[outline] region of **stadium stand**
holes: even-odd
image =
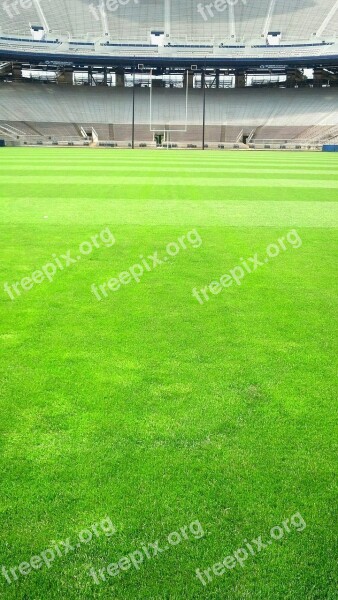
[[[4,2],[1,18],[1,31],[6,34],[30,34],[30,24],[43,26],[47,23],[50,34],[68,34],[79,39],[85,36],[93,37],[102,35],[104,24],[112,40],[148,42],[150,30],[169,33],[171,40],[184,43],[206,41],[209,45],[211,39],[225,40],[233,39],[245,42],[260,39],[269,32],[282,32],[284,42],[306,40],[317,37],[319,31],[329,38],[337,33],[338,19],[333,0],[283,0],[275,3],[270,0],[255,0],[224,3],[221,11],[216,7],[207,9],[205,4],[190,0],[183,2],[179,0],[147,0],[116,3],[114,9],[110,10],[107,2],[100,3],[92,0],[57,0],[49,3],[40,3],[40,11],[37,2],[26,3],[25,8],[14,8],[14,3]]]
[[[79,59],[84,55],[105,59],[112,56],[129,57],[154,57],[160,62],[170,58],[183,59],[238,60],[247,58],[277,60],[293,57],[325,57],[338,56],[337,34],[338,30],[338,3],[334,0],[249,0],[219,0],[213,3],[205,3],[194,0],[126,0],[113,2],[93,0],[58,0],[46,3],[36,1],[24,2],[24,7],[10,0],[4,0],[1,9],[0,32],[0,55],[9,56],[9,51],[20,56],[25,52],[42,55],[51,54]]]
[[[51,84],[1,83],[0,88],[0,130],[6,132],[6,137],[23,142],[35,141],[34,136],[55,141],[85,141],[94,128],[99,141],[131,142],[132,89],[80,86],[58,86]],[[243,142],[243,136],[250,136],[250,141],[259,143],[297,140],[304,142],[328,141],[337,136],[338,128],[338,88],[288,89],[270,89],[267,94],[265,89],[248,88],[244,89],[206,89],[206,141],[211,144]],[[149,124],[150,93],[148,88],[138,88],[135,93],[135,138],[137,142],[154,142],[156,133],[166,132],[166,140],[182,145],[190,143],[200,144],[203,104],[203,90],[193,88],[188,95],[188,117],[185,121],[185,89],[154,89],[152,93],[152,131]]]
[[[318,148],[338,138],[338,0],[218,0],[212,3],[189,0],[57,0],[53,2],[4,0],[0,8],[0,66],[0,136],[9,144],[59,144],[138,146],[152,147],[172,144],[178,147],[245,148]],[[261,74],[268,78],[265,86],[252,83]],[[30,69],[31,82],[23,72]]]
[[[278,31],[282,32],[284,42],[291,41],[309,40],[322,24],[333,4],[330,0],[323,0],[314,2],[308,1],[287,1],[273,3],[273,11],[271,12],[272,5],[271,0],[259,0],[259,2],[245,2],[241,1],[228,4],[229,9],[219,13],[215,8],[212,12],[218,17],[216,24],[208,9],[204,8],[202,16],[196,9],[197,2],[180,2],[180,0],[173,0],[172,5],[172,26],[171,33],[175,38],[182,39],[199,40],[204,38],[210,42],[210,38],[215,37],[220,40],[227,39],[232,39],[237,41],[248,42],[267,36],[268,31]],[[337,22],[327,24],[325,31],[328,35],[332,34],[337,27]]]

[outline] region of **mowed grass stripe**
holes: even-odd
[[[179,155],[179,160],[185,162],[232,162],[237,163],[239,156],[241,161],[264,163],[270,162],[292,164],[295,162],[312,163],[316,162],[324,164],[331,161],[337,163],[337,158],[334,154],[317,152],[318,153],[300,153],[294,152],[287,155],[283,153],[255,152],[229,152],[223,151],[215,152],[211,151],[199,152],[180,151],[160,152],[119,152],[114,151],[106,152],[102,152],[90,150],[78,152],[74,149],[67,151],[57,150],[52,153],[46,149],[39,151],[32,148],[32,154],[29,159],[30,163],[38,162],[79,160],[89,162],[97,160],[104,161],[108,161],[112,160],[116,162],[130,161],[146,163],[159,162],[163,161],[168,162],[176,162]],[[9,148],[1,150],[2,161],[14,162],[25,161],[27,157],[24,152],[12,155]]]
[[[90,159],[75,157],[71,161],[71,165],[87,165],[92,163],[105,165],[110,164],[115,165],[132,164],[152,166],[167,165],[172,166],[176,164],[204,165],[209,166],[234,165],[238,164],[238,155],[236,160],[230,160],[224,156],[222,160],[204,160],[202,157],[194,159],[191,157],[187,159],[182,158],[181,160],[177,158],[173,160],[166,159],[150,161],[133,159],[133,154],[128,158],[118,159],[114,159],[114,155],[110,155],[110,157],[106,159],[94,156]],[[259,165],[263,168],[267,165],[281,166],[287,168],[297,167],[297,165],[305,166],[309,168],[316,165],[320,168],[338,168],[338,161],[328,162],[314,161],[304,161],[296,160],[288,162],[268,159],[264,161],[241,160],[241,164],[257,166]],[[18,165],[22,166],[27,165],[37,166],[41,164],[45,166],[54,164],[61,165],[69,165],[69,160],[65,157],[59,158],[51,157],[47,160],[42,159],[32,160],[21,159],[17,160],[6,160],[4,155],[1,160],[0,164],[3,165],[13,166]]]
[[[130,200],[124,203],[122,199],[97,202],[93,202],[93,198],[82,198],[80,214],[76,198],[50,205],[50,198],[44,200],[16,201],[3,206],[0,215],[2,223],[8,221],[12,214],[11,223],[45,223],[47,228],[53,225],[67,224],[71,225],[84,224],[137,225],[207,226],[236,226],[240,227],[273,226],[333,228],[338,226],[338,203],[271,201],[268,206],[264,200],[222,202],[209,200],[198,204],[192,201],[174,200],[169,201],[147,200]],[[49,221],[43,221],[47,215]]]
[[[39,156],[47,158],[51,155],[63,156],[61,155],[97,156],[113,155],[116,157],[134,156],[139,158],[143,157],[156,157],[160,158],[165,157],[176,157],[182,155],[188,157],[205,157],[211,160],[223,156],[231,157],[240,155],[244,157],[259,158],[263,156],[271,158],[280,156],[281,160],[292,160],[294,156],[298,156],[303,159],[309,158],[309,160],[326,156],[322,151],[302,151],[286,150],[282,151],[274,150],[245,150],[241,151],[234,149],[208,149],[204,151],[201,149],[194,150],[185,148],[181,149],[151,149],[153,148],[142,149],[136,148],[133,150],[126,148],[93,148],[61,147],[46,147],[13,148],[9,147],[0,150],[13,159],[27,155],[27,151],[31,153],[32,161]]]
[[[94,183],[83,181],[81,186],[72,184],[68,185],[47,186],[43,183],[39,182],[28,187],[23,183],[16,183],[13,181],[0,189],[0,196],[3,200],[3,204],[20,202],[21,198],[25,202],[33,202],[37,199],[47,199],[52,200],[54,204],[65,200],[72,201],[81,193],[81,198],[91,198],[95,203],[120,199],[124,202],[136,200],[141,201],[145,198],[155,201],[189,200],[198,203],[210,200],[221,202],[235,201],[247,201],[258,200],[268,202],[273,198],[269,186],[263,187],[255,186],[254,190],[249,187],[228,187],[216,185],[212,188],[208,185],[181,186],[177,189],[173,186],[163,186],[159,187],[145,180],[135,188],[133,183],[118,185],[113,180],[108,184],[98,186]],[[305,189],[285,186],[278,189],[278,201],[290,201],[337,202],[337,190],[330,188],[313,189],[309,187]]]
[[[72,169],[75,171],[79,170],[90,171],[94,169],[100,170],[106,168],[113,171],[118,170],[132,172],[139,170],[150,172],[155,172],[159,170],[166,171],[177,170],[189,172],[218,170],[226,172],[233,169],[236,171],[252,171],[264,173],[273,172],[283,172],[311,174],[313,172],[324,175],[328,174],[338,175],[338,164],[326,164],[302,163],[296,162],[291,164],[274,163],[270,162],[262,163],[255,163],[239,161],[232,162],[226,161],[209,163],[207,162],[193,161],[186,163],[184,161],[170,162],[165,161],[161,162],[146,163],[133,161],[125,161],[121,162],[115,161],[77,161],[72,163]],[[18,163],[7,163],[0,161],[0,173],[23,172],[29,170],[33,173],[48,170],[55,171],[69,169],[69,162],[50,161],[43,163],[39,162],[33,163],[22,162]]]
[[[133,165],[133,174],[146,173],[164,173],[171,172],[180,173],[181,176],[189,176],[190,173],[208,173],[217,175],[231,173],[253,173],[270,175],[271,174],[305,175],[311,177],[318,175],[338,177],[334,169],[329,170],[325,169],[313,169],[310,167],[306,169],[299,169],[297,166],[291,169],[279,168],[261,168],[244,165],[240,167],[229,167],[228,165],[214,166],[207,167],[203,165],[189,167],[188,173],[185,165],[173,166],[162,165],[158,166],[153,166]],[[64,174],[65,165],[59,165],[50,164],[32,168],[31,165],[12,165],[6,168],[7,171],[15,171],[15,175],[35,174],[49,172],[60,173]],[[120,165],[111,164],[103,165],[94,164],[90,171],[90,175],[106,171],[119,173],[121,175],[129,173],[127,169],[128,164],[124,164],[122,169]],[[72,164],[72,172],[86,172],[86,166]]]
[[[158,165],[162,164],[172,166],[177,164],[190,165],[204,165],[208,166],[235,165],[239,163],[237,153],[237,160],[231,159],[227,156],[217,159],[207,160],[201,157],[194,159],[191,157],[188,159],[182,156],[181,160],[165,158],[163,155],[160,160],[152,160],[138,159],[132,155],[128,158],[116,158],[113,154],[104,159],[102,157],[93,155],[89,158],[75,158],[71,159],[72,165],[81,164],[87,165],[90,164],[112,164],[120,166],[133,164],[138,165]],[[254,166],[261,165],[265,167],[289,167],[293,168],[296,165],[309,168],[314,166],[318,168],[329,168],[338,169],[338,161],[336,157],[324,160],[317,161],[301,160],[295,157],[293,161],[271,160],[273,159],[259,160],[247,160],[243,159],[241,154],[240,163],[247,166],[253,165]],[[28,161],[24,159],[18,160],[14,160],[6,159],[4,154],[1,160],[1,166],[30,165],[34,166],[59,164],[60,166],[65,165],[69,165],[69,158],[53,156],[53,158],[46,159],[40,158]]]
[[[186,186],[203,185],[213,187],[218,185],[236,187],[250,187],[254,188],[258,186],[263,187],[300,187],[305,188],[309,187],[322,188],[338,188],[338,180],[329,181],[327,180],[322,181],[317,179],[293,179],[289,177],[284,179],[266,178],[245,178],[241,177],[235,178],[227,178],[207,179],[203,177],[198,178],[186,177],[152,177],[151,180],[152,185],[161,186]],[[59,186],[73,184],[83,184],[86,179],[94,179],[97,185],[111,184],[112,177],[92,175],[89,171],[82,176],[68,175],[66,179],[63,174],[59,176],[41,175],[34,176],[28,175],[16,176],[18,180],[28,184],[34,184],[42,181],[46,184]],[[144,177],[134,176],[131,172],[124,177],[118,176],[114,176],[113,180],[115,184],[131,184],[138,185],[144,183]],[[12,178],[6,174],[0,176],[0,184],[8,184],[12,182]]]

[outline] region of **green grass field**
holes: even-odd
[[[146,600],[332,600],[336,597],[334,545],[335,535],[335,359],[337,296],[338,155],[321,153],[254,153],[181,151],[98,151],[86,149],[12,149],[0,150],[1,309],[1,493],[0,590],[4,599],[41,600],[79,599]],[[264,546],[252,542],[261,536]]]

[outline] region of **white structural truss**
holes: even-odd
[[[336,0],[336,1],[327,15],[321,24],[316,33],[316,37],[320,38],[323,34],[332,20],[333,20],[338,10],[338,0]],[[338,35],[338,31],[336,31],[337,33]]]
[[[268,34],[271,30],[271,26],[272,18],[277,0],[271,0],[269,6],[267,15],[263,30],[263,34],[266,38]]]
[[[47,20],[43,11],[39,0],[33,0],[33,3],[36,9],[36,11],[40,19],[41,23],[42,26],[45,32],[49,32],[49,26]]]

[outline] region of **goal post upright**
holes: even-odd
[[[183,82],[185,79],[185,94],[184,109],[185,113],[184,122],[184,128],[176,126],[172,129],[169,122],[169,129],[165,129],[165,116],[163,119],[163,131],[164,135],[173,132],[181,132],[186,133],[188,125],[189,95],[189,86],[188,69],[185,73],[185,76],[183,76]],[[155,133],[160,129],[154,125],[153,110],[153,68],[150,71],[150,86],[149,84],[150,92],[150,97],[149,108],[150,112],[149,117],[149,126],[151,132]]]
[[[133,88],[132,95],[132,149],[135,149],[135,65],[133,65],[133,71],[132,84]]]

